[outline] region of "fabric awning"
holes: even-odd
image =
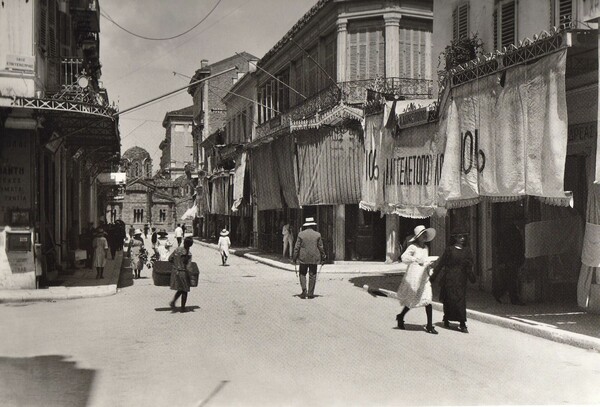
[[[290,127],[292,131],[297,130],[316,129],[325,125],[330,126],[335,126],[348,119],[363,120],[363,110],[345,105],[344,103],[340,103],[324,112],[317,113],[313,116],[306,119],[292,120]]]
[[[447,127],[447,134],[440,188],[442,201],[469,200],[482,196],[501,199],[526,195],[561,199],[566,197],[564,190],[564,173],[567,143],[567,115],[565,85],[566,49],[540,58],[536,63],[510,67],[499,76],[491,75],[454,87],[449,101],[443,109]]]
[[[364,152],[361,128],[354,129],[323,127],[319,129],[306,130],[295,133],[297,142],[299,193],[299,205],[325,205],[358,204],[361,197],[361,190],[362,160]]]
[[[237,211],[243,199],[244,195],[244,184],[246,167],[247,157],[247,152],[242,152],[236,161],[236,165],[234,173],[233,188],[233,204],[231,208],[232,211]]]
[[[273,153],[276,161],[280,187],[286,204],[290,208],[299,208],[298,192],[295,167],[296,160],[294,139],[290,134],[279,138],[273,142]]]
[[[279,209],[283,207],[280,190],[279,177],[276,160],[273,156],[273,150],[272,143],[268,143],[260,146],[251,150],[251,154],[250,159],[252,171],[253,185],[256,186],[256,197],[258,210],[264,210]]]
[[[194,219],[196,216],[198,212],[198,208],[196,204],[195,203],[192,207],[187,210],[186,211],[181,217],[181,221],[182,220]]]

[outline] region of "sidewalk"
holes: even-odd
[[[467,318],[519,331],[554,341],[600,352],[600,315],[590,314],[578,308],[574,298],[572,302],[540,303],[533,303],[522,306],[510,304],[508,298],[503,298],[504,304],[497,303],[491,294],[474,288],[469,288],[467,294]],[[320,272],[329,273],[351,273],[360,275],[349,279],[351,283],[373,294],[397,299],[396,291],[403,277],[405,267],[397,263],[389,265],[371,262],[337,262],[333,264],[326,264]],[[246,248],[233,248],[230,252],[270,266],[293,272],[295,266],[288,260],[274,254],[263,253],[256,249]],[[218,245],[195,239],[199,244],[216,249]],[[440,312],[444,309],[440,302],[433,302],[433,307]],[[439,287],[434,283],[434,299],[438,298]]]
[[[96,279],[96,271],[86,268],[71,270],[69,274],[59,274],[57,280],[52,283],[57,284],[46,288],[31,290],[0,290],[0,303],[14,302],[45,301],[109,296],[117,293],[117,285],[123,263],[123,251],[116,252],[114,261],[109,257],[104,272],[104,279]]]

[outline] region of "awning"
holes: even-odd
[[[324,127],[317,129],[300,131],[296,133],[299,189],[299,205],[327,205],[358,204],[361,197],[361,191],[362,161],[364,154],[362,139],[362,128]]]
[[[352,119],[361,121],[363,118],[363,110],[361,109],[348,106],[343,103],[340,103],[335,106],[323,112],[318,112],[313,116],[309,118],[296,120],[292,120],[290,128],[292,131],[319,128],[325,125],[331,126],[335,126],[348,119]]]
[[[187,210],[186,211],[181,217],[181,220],[193,219],[197,216],[198,210],[198,208],[196,204],[195,203],[192,207]]]
[[[273,151],[272,144],[269,143],[251,150],[250,160],[252,171],[253,184],[256,188],[256,197],[258,210],[266,210],[279,209],[283,207],[280,190],[279,177],[276,160],[273,156]]]
[[[279,138],[273,142],[273,151],[277,166],[278,177],[281,190],[286,203],[289,208],[300,208],[299,204],[296,171],[295,169],[296,165],[295,146],[293,136],[288,135]]]
[[[565,88],[566,49],[562,49],[530,64],[513,66],[498,75],[489,75],[452,88],[451,98],[443,112],[447,133],[440,187],[441,201],[470,201],[479,197],[490,199],[512,199],[525,195],[562,199],[566,197],[564,190],[564,173],[567,143],[567,114]]]
[[[234,174],[233,187],[233,204],[231,210],[235,212],[238,208],[242,202],[244,195],[244,185],[246,168],[247,156],[247,152],[242,152],[236,161],[236,165]]]

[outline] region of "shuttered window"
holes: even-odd
[[[332,84],[332,79],[337,82],[337,55],[336,51],[337,43],[335,32],[325,37],[323,46],[324,50],[323,66],[328,75],[323,74],[321,88],[326,88]]]
[[[517,35],[516,32],[516,11],[517,5],[515,0],[502,0],[497,3],[494,15],[495,19],[494,23],[496,30],[495,36],[496,40],[496,48],[501,49],[515,43]]]
[[[573,20],[573,0],[551,0],[551,8],[552,14],[551,21],[551,25],[560,28],[569,28]]]
[[[305,56],[304,61],[304,73],[307,87],[305,96],[309,97],[317,93],[319,89],[320,70],[317,64],[319,57],[318,46],[315,46],[307,52],[310,56]]]
[[[399,35],[400,39],[399,56],[399,67],[400,77],[407,78],[432,79],[431,53],[432,51],[432,22],[407,19],[403,18],[400,23],[400,28]]]
[[[293,75],[294,79],[292,85],[297,91],[303,94],[305,93],[304,85],[303,68],[303,61],[302,56],[292,63]],[[295,105],[299,103],[303,100],[302,97],[294,92],[293,97],[293,101],[292,105]]]
[[[40,0],[40,18],[39,41],[39,45],[45,49],[47,45],[47,29],[48,7],[48,0]]]
[[[456,41],[463,37],[467,37],[469,34],[469,3],[463,3],[456,6],[453,11],[453,40]]]
[[[369,22],[353,23],[349,24],[348,37],[347,61],[348,61],[346,76],[349,81],[368,79],[372,79],[385,76],[385,47],[384,30],[383,25],[373,20]]]

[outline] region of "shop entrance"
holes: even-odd
[[[381,216],[380,212],[367,211],[360,209],[358,205],[346,205],[345,208],[345,260],[381,261],[385,261],[386,237],[386,226],[385,217]]]

